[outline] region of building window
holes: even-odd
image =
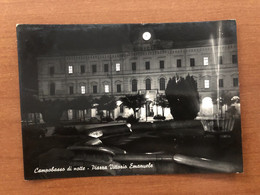
[[[124,107],[122,103],[120,106],[120,113],[123,113],[124,111]]]
[[[80,66],[81,74],[85,73],[85,65],[82,65]]]
[[[160,60],[159,64],[160,62],[160,69],[164,69],[164,60]]]
[[[86,92],[86,87],[85,86],[81,86],[80,90],[81,88],[81,94],[85,94]]]
[[[204,88],[209,88],[209,80],[204,80]]]
[[[135,79],[133,80],[132,81],[132,92],[136,92],[137,90],[137,80]]]
[[[93,85],[93,93],[96,94],[97,92],[97,85]]]
[[[74,92],[74,90],[73,86],[70,86],[69,89],[69,93],[71,96]]]
[[[145,84],[146,82],[146,90],[151,90],[151,80],[150,79],[146,79]]]
[[[96,73],[97,71],[97,66],[96,65],[92,65],[92,73]]]
[[[145,65],[146,70],[150,70],[150,63],[151,62],[147,61],[146,60]]]
[[[177,67],[181,67],[181,59],[177,59]]]
[[[237,62],[237,55],[232,55],[232,64],[236,64]]]
[[[52,67],[54,66],[50,67],[49,72],[51,77],[52,76],[54,75],[54,67]]]
[[[194,58],[190,58],[190,66],[193,67],[195,66],[195,59]]]
[[[209,64],[208,59],[208,57],[204,57],[203,60],[204,67],[205,66]]]
[[[120,93],[121,91],[121,84],[117,84],[117,92]]]
[[[224,83],[223,79],[219,79],[219,86],[220,88],[224,87]]]
[[[108,64],[104,64],[104,72],[108,72]]]
[[[136,71],[136,62],[132,62],[132,71]]]
[[[119,72],[120,70],[120,63],[116,63],[116,71]]]
[[[223,64],[223,57],[222,56],[218,56],[218,64]]]
[[[105,93],[109,93],[109,85],[107,83],[105,86],[104,84],[104,89]]]
[[[238,78],[233,78],[233,85],[234,87],[238,87]]]
[[[69,65],[68,68],[68,72],[69,74],[73,74],[73,66]]]
[[[159,82],[160,84],[160,90],[165,90],[165,79],[164,78],[160,78]]]
[[[50,86],[50,95],[55,95],[55,83],[51,83]]]

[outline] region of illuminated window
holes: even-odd
[[[213,105],[212,98],[208,97],[206,97],[202,99],[201,113],[205,115],[212,116],[213,114]]]
[[[146,81],[146,90],[151,90],[151,80],[150,79],[146,79],[145,83]]]
[[[86,92],[86,87],[85,86],[81,86],[81,94],[85,94]]]
[[[203,59],[203,63],[204,65],[208,65],[208,57],[204,57]]]
[[[164,69],[164,60],[160,60],[160,69]]]
[[[137,90],[137,80],[135,79],[133,80],[132,81],[132,92],[136,92]]]
[[[209,88],[209,80],[204,80],[204,88]]]
[[[165,79],[164,78],[160,78],[159,82],[160,84],[160,90],[165,90]]]
[[[69,74],[73,74],[73,66],[69,65],[68,68],[68,72]]]
[[[104,87],[105,93],[109,93],[109,85],[105,85]]]
[[[190,58],[190,66],[193,67],[195,66],[195,59],[194,58]]]
[[[181,67],[181,59],[177,59],[177,67]]]
[[[116,70],[117,72],[120,71],[120,63],[116,63]]]

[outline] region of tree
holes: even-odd
[[[123,105],[128,108],[131,109],[133,109],[134,113],[134,117],[136,118],[136,114],[142,106],[146,103],[146,99],[144,95],[142,94],[137,94],[135,95],[126,95],[125,97],[121,97],[120,100],[121,100]]]
[[[217,92],[214,92],[212,95],[212,99],[213,103],[218,103],[219,101],[219,104],[223,106],[223,105],[227,105],[230,106],[232,102],[231,101],[231,100],[233,96],[230,92],[226,91],[220,91],[218,95]]]
[[[33,113],[34,115],[34,121],[35,125],[37,123],[36,114],[41,112],[41,103],[39,99],[35,96],[31,95],[25,95],[21,96],[21,112],[25,118],[28,126],[28,115],[29,113]]]
[[[175,120],[193,120],[197,115],[200,109],[199,102],[199,94],[197,88],[197,84],[193,77],[189,75],[188,75],[184,78],[177,76],[170,79],[167,85],[166,92],[165,90],[167,100],[168,100],[172,115]]]
[[[81,96],[79,97],[78,97],[71,101],[70,102],[68,106],[68,109],[80,110],[83,111],[83,116],[85,122],[85,113],[84,111],[92,108],[93,106],[92,107],[93,103],[93,99],[92,96]]]
[[[218,95],[217,92],[214,92],[212,95],[212,100],[214,104],[218,104],[220,109],[221,109],[221,117],[223,116],[222,109],[223,106],[226,105],[228,110],[231,105],[231,104],[235,102],[239,102],[239,94],[232,95],[230,92],[226,91],[220,91]],[[233,97],[237,97],[238,98],[233,98]]]
[[[60,121],[61,115],[62,117],[63,112],[67,110],[67,105],[65,101],[61,100],[53,100],[55,101],[49,100],[44,100],[41,104],[41,111],[43,118],[43,120],[47,123],[51,125],[57,125]]]
[[[156,103],[157,106],[161,106],[162,108],[162,116],[164,116],[164,108],[168,107],[169,105],[168,100],[167,100],[165,95],[161,94],[157,97],[155,104]]]
[[[98,104],[97,108],[99,113],[103,110],[108,111],[109,115],[110,118],[110,115],[111,111],[112,111],[117,107],[115,97],[113,96],[104,95],[99,98],[101,99],[97,99],[96,102]],[[102,119],[102,114],[101,116],[101,121]]]

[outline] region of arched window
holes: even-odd
[[[146,79],[145,84],[146,82],[146,90],[151,90],[151,80],[150,79]]]
[[[98,92],[98,83],[96,82],[91,82],[91,90],[93,94],[97,94]]]
[[[137,90],[137,80],[135,79],[133,80],[132,81],[132,92],[136,92]]]
[[[202,99],[201,111],[200,109],[201,114],[209,116],[211,115],[212,117],[213,113],[213,105],[212,98],[210,97],[206,97]]]
[[[165,79],[164,78],[160,78],[159,82],[160,86],[160,90],[165,90]]]
[[[55,83],[51,83],[50,86],[50,95],[55,95]]]

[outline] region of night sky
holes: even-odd
[[[37,91],[37,72],[36,57],[42,55],[61,54],[71,52],[101,53],[114,52],[118,52],[122,51],[122,46],[128,44],[132,44],[138,37],[140,30],[147,29],[153,29],[156,39],[167,41],[173,41],[176,45],[180,45],[184,42],[196,41],[219,37],[219,28],[221,25],[221,38],[232,38],[236,41],[236,25],[235,21],[219,21],[217,22],[183,23],[150,24],[124,24],[102,25],[19,25],[17,29],[19,65],[20,77],[20,87],[22,87],[21,96],[24,90],[24,89]]]

